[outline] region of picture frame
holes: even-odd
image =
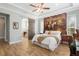
[[[63,14],[59,14],[54,16],[45,17],[44,20],[44,32],[47,30],[51,31],[49,30],[56,31],[61,31],[63,35],[66,34],[67,34],[66,31],[66,22],[67,14],[65,13],[61,13]]]
[[[13,29],[17,30],[18,28],[19,30],[19,23],[17,22],[13,22]]]

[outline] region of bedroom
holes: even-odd
[[[0,55],[13,55],[18,56],[16,55],[32,56],[32,55],[35,56],[62,56],[79,55],[79,47],[77,45],[79,45],[78,39],[79,35],[78,36],[79,32],[79,19],[78,21],[79,17],[78,18],[79,14],[79,10],[78,12],[79,4],[77,3],[45,3],[45,4],[44,8],[45,7],[44,9],[47,9],[42,11],[43,7],[39,7],[43,5],[44,5],[44,3],[35,4],[29,3],[16,3],[12,4],[14,3],[8,4],[10,3],[3,3],[5,4],[0,4],[0,15],[3,15],[10,18],[7,18],[7,20],[5,24],[7,24],[6,29],[5,28],[6,32],[5,34],[6,34],[5,38],[6,37],[4,41],[0,41],[1,42],[0,45],[0,49],[1,47],[0,52],[1,52]],[[39,43],[43,42],[42,41],[42,39],[38,39],[38,42],[35,41],[37,41],[36,39],[37,37],[42,38],[46,38],[45,42],[43,41],[45,43],[47,44],[43,45],[37,44]],[[26,30],[25,28],[22,28],[24,25],[22,27],[22,22],[23,19],[27,20],[26,23],[28,23],[28,25],[25,25],[26,26]],[[25,39],[23,36],[23,32],[25,33],[24,36],[26,33],[26,35]],[[7,40],[8,44],[5,42],[3,42]],[[75,41],[76,44],[75,46],[74,42]],[[3,47],[1,46],[2,44],[3,46]],[[50,50],[54,49],[53,50],[53,51]],[[35,6],[36,5],[38,6]],[[24,22],[26,21],[23,21]],[[75,39],[77,40],[75,40],[74,39]],[[33,43],[35,44],[32,44]],[[10,52],[7,52],[8,51]]]

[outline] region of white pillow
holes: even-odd
[[[59,38],[61,41],[61,32],[59,31],[47,31],[44,33],[48,35],[46,36],[55,36]],[[50,32],[50,34],[47,33]]]
[[[62,33],[59,31],[51,31],[51,34],[54,35],[60,35]]]
[[[45,34],[53,36],[60,36],[61,32],[59,31],[46,31]]]
[[[59,31],[45,31],[45,34],[57,35],[60,35],[62,33]],[[50,33],[49,34],[49,32],[50,32]]]
[[[50,31],[45,31],[45,34],[48,34],[49,32]]]
[[[61,39],[61,32],[59,31],[53,31],[51,32],[53,37],[54,36],[55,36],[59,38],[60,41]]]

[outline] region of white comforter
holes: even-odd
[[[56,40],[53,36],[50,36],[49,38],[49,36],[45,38],[42,42],[44,44],[48,45],[50,50],[54,51],[55,49],[56,48],[57,48],[60,42],[61,38],[61,36],[59,35],[57,36],[59,40],[58,44]],[[32,43],[35,43],[33,42],[38,40],[36,39],[40,36],[46,36],[46,34],[38,34],[40,35],[35,35],[32,40]]]

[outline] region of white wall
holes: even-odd
[[[38,18],[36,19],[35,20],[35,34],[43,33],[44,28],[43,24],[44,26],[44,24],[43,20],[44,22],[43,18]]]
[[[10,14],[10,42],[14,42],[22,40],[21,39],[21,34],[22,36],[21,31],[21,27],[22,17],[18,15],[14,14]],[[15,30],[13,28],[13,22],[18,22],[19,24],[19,29]]]
[[[9,33],[10,31],[10,35],[9,39],[10,37],[9,43],[13,43],[16,42],[21,41],[22,31],[22,26],[21,28],[22,20],[22,19],[27,18],[25,19],[30,18],[37,18],[37,17],[33,15],[28,13],[29,12],[22,11],[24,10],[18,9],[18,8],[8,4],[0,4],[0,11],[1,13],[5,13],[10,15],[10,26]],[[19,29],[18,30],[14,30],[12,24],[13,26],[13,22],[19,22]]]
[[[21,31],[21,23],[23,18],[24,17],[20,15],[12,12],[4,9],[0,9],[1,14],[2,13],[6,13],[10,15],[10,30],[9,28],[10,37],[9,42],[10,44],[21,41],[21,34],[22,36]],[[14,30],[13,27],[13,22],[18,22],[19,24],[19,29],[18,30]],[[7,33],[7,35],[8,35],[8,34]]]
[[[39,19],[35,19],[35,34],[38,34],[39,32],[39,30],[38,27],[39,29],[38,25],[39,27],[38,20]]]

